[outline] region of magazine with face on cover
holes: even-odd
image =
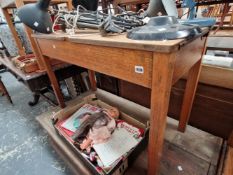
[[[87,119],[90,115],[91,114],[95,113],[100,112],[101,108],[94,106],[90,104],[86,104],[84,105],[71,116],[65,121],[62,123],[61,127],[62,127],[70,131],[75,132],[81,124],[81,123]]]
[[[121,119],[114,118],[115,122],[114,129],[111,133],[111,137],[104,142],[97,144],[99,142],[94,142],[94,140],[90,146],[91,150],[89,153],[86,149],[82,150],[80,146],[76,146],[82,153],[83,157],[89,160],[96,169],[100,169],[106,173],[110,172],[120,161],[128,157],[129,153],[133,150],[142,139],[144,134],[144,130],[140,128],[136,127]],[[94,116],[100,112],[103,113],[108,114],[108,112],[116,112],[115,108],[113,107],[109,109],[102,108],[94,106],[90,104],[85,104],[69,117],[64,120],[58,121],[57,126],[63,135],[69,142],[73,144],[77,144],[77,142],[73,139],[73,135],[75,134],[78,129],[82,128],[81,125],[88,121],[89,117]],[[93,159],[92,157],[92,153],[96,153]],[[91,132],[87,132],[87,138]],[[82,138],[78,144],[82,144]],[[95,131],[93,128],[91,131]],[[118,115],[119,117],[119,110]]]

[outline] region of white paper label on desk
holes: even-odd
[[[159,28],[156,30],[161,31],[166,31],[168,29],[164,28]]]
[[[144,72],[144,67],[142,66],[135,66],[135,72],[138,73],[143,74]]]
[[[39,23],[38,22],[34,22],[33,26],[34,25],[36,27],[40,26],[39,25]]]

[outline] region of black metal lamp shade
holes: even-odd
[[[47,33],[52,33],[52,24],[53,24],[50,16],[48,12],[48,10],[49,4],[51,0],[40,0],[35,4],[28,4],[19,8],[18,12],[18,16],[23,23],[32,29],[38,32],[49,34]]]
[[[134,40],[156,40],[160,41],[165,40],[170,40],[184,38],[192,38],[198,35],[202,32],[199,26],[193,25],[183,25],[179,24],[176,18],[171,16],[158,16],[160,17],[155,17],[151,18],[147,25],[140,27],[135,28],[127,32],[127,37]]]

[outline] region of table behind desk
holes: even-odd
[[[45,92],[44,89],[48,88],[51,84],[48,76],[46,72],[42,72],[26,73],[23,72],[19,69],[15,67],[9,58],[0,58],[0,63],[2,63],[7,69],[9,71],[20,81],[22,82],[33,92],[34,96],[34,102],[28,102],[33,105],[37,104],[39,96],[42,95],[42,91]],[[55,72],[56,76],[60,82],[61,81],[64,80],[68,78],[73,77],[77,75],[86,70],[83,68],[68,64],[60,64],[54,66],[53,69]]]

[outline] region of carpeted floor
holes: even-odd
[[[71,175],[72,173],[64,163],[59,157],[50,145],[47,134],[41,128],[35,119],[35,117],[42,113],[47,111],[51,106],[47,102],[40,98],[39,104],[34,107],[28,106],[28,101],[32,100],[32,94],[29,89],[21,83],[17,81],[13,75],[8,72],[0,73],[2,80],[7,88],[12,98],[14,105],[11,105],[4,96],[0,96],[0,133],[1,137],[0,142],[0,174],[3,175]]]

